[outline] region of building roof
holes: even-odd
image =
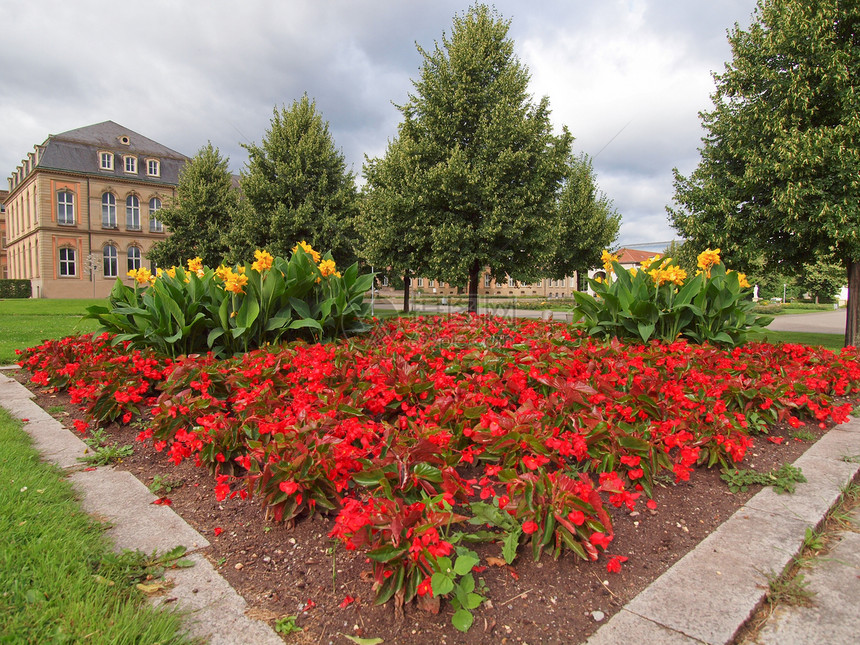
[[[618,262],[623,265],[626,264],[639,264],[655,256],[662,257],[662,254],[627,248],[621,248],[618,252]]]
[[[177,184],[179,171],[189,159],[184,155],[112,121],[100,123],[49,136],[40,147],[37,164],[38,168],[76,172],[158,183]],[[102,170],[99,165],[98,151],[112,152],[116,155],[113,171]],[[125,174],[122,161],[122,155],[134,155],[138,157],[138,175]],[[144,171],[144,165],[147,158],[157,159],[160,164],[160,177],[147,177]]]

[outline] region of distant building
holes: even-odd
[[[144,266],[153,269],[145,259],[152,245],[167,234],[156,213],[174,195],[180,170],[189,159],[183,155],[111,121],[101,123],[50,136],[40,145],[36,145],[9,178],[9,191],[5,198],[5,213],[0,213],[0,231],[5,230],[5,239],[0,248],[5,256],[4,277],[31,280],[33,297],[52,298],[106,297],[118,277],[131,281],[126,276],[127,270]]]
[[[0,190],[0,279],[8,279],[7,253],[6,222],[6,213],[5,204],[9,193],[5,190]]]

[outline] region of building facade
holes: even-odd
[[[165,236],[166,232],[157,215],[159,209],[174,195],[180,171],[189,158],[111,121],[101,123],[50,136],[33,150],[9,178],[9,190],[5,200],[5,233],[6,277],[31,280],[33,298],[62,298],[107,297],[117,277],[130,281],[127,270],[144,266],[153,269],[145,258],[154,243]]]
[[[8,191],[4,190],[0,190],[0,279],[8,278],[7,253],[6,222],[6,217],[5,204],[8,197]]]

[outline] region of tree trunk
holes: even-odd
[[[857,346],[860,341],[858,337],[858,324],[860,324],[860,263],[848,259],[847,264],[848,288],[848,297],[846,317],[845,337],[844,341],[846,346]]]
[[[410,311],[409,306],[410,286],[411,280],[409,274],[405,272],[404,277],[404,294],[403,309],[403,313],[407,313]]]
[[[481,267],[479,261],[475,260],[472,265],[469,272],[468,299],[468,313],[478,314],[478,282],[480,275],[480,271]]]

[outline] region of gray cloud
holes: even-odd
[[[32,147],[48,135],[110,119],[190,156],[209,140],[231,159],[232,170],[240,171],[247,157],[241,143],[261,141],[274,110],[308,93],[316,102],[354,173],[360,175],[364,155],[382,155],[401,118],[392,103],[404,103],[423,62],[415,44],[430,50],[451,28],[452,15],[469,7],[464,1],[372,0],[250,0],[240,3],[217,0],[114,2],[106,0],[33,0],[0,6],[0,23],[4,24],[4,45],[0,50],[0,168],[7,177]],[[756,0],[722,0],[713,4],[686,0],[550,0],[538,3],[498,0],[494,5],[510,23],[517,54],[530,69],[534,96],[549,95],[555,125],[567,125],[576,137],[575,148],[593,155],[600,185],[623,215],[621,242],[631,243],[672,237],[663,209],[671,198],[671,167],[688,172],[695,166],[701,133],[697,111],[708,108],[713,72],[731,56],[724,33],[736,22],[747,26]]]

